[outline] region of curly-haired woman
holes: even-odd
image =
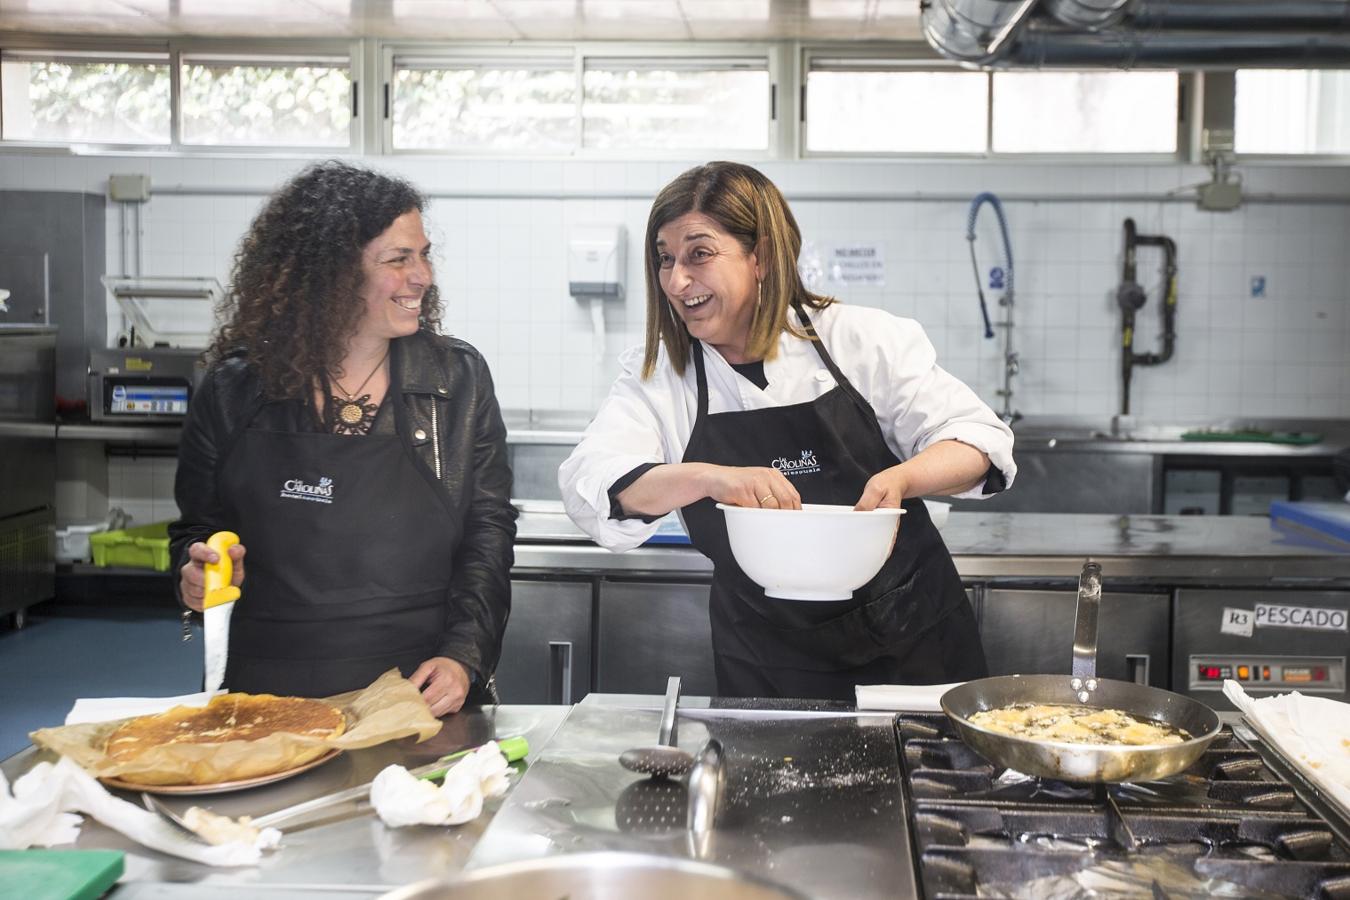
[[[182,602],[201,610],[205,563],[219,559],[204,542],[215,530],[235,531],[242,542],[229,550],[243,595],[232,618],[225,686],[236,691],[318,697],[362,687],[395,665],[420,689],[434,714],[443,715],[488,694],[510,605],[509,575],[515,531],[505,433],[487,364],[472,346],[437,333],[442,311],[422,220],[424,197],[404,181],[338,161],[308,166],[271,197],[240,244],[204,384],[192,400],[180,448],[175,493],[182,517],[170,528]]]

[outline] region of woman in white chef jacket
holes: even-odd
[[[952,561],[920,498],[925,495],[984,496],[1013,483],[1012,432],[967,386],[937,366],[934,350],[918,323],[875,309],[845,306],[806,290],[797,271],[801,233],[781,193],[763,174],[745,164],[714,162],[685,172],[660,191],[649,214],[644,249],[648,299],[645,349],[634,348],[620,357],[621,375],[558,476],[568,515],[601,545],[618,552],[638,546],[653,534],[657,517],[679,509],[692,542],[715,564],[710,611],[718,691],[720,695],[852,699],[855,685],[867,683],[940,683],[984,676],[986,667],[975,618]],[[799,602],[768,598],[736,565],[716,503],[796,509],[804,502],[905,508],[901,539],[876,577],[845,602]]]

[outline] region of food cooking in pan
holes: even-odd
[[[1098,745],[1123,745],[1136,746],[1183,743],[1191,737],[1186,731],[1160,722],[1135,716],[1121,710],[1057,704],[1031,704],[1021,703],[974,713],[969,718],[970,723],[997,733],[1027,739]]]

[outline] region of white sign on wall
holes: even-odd
[[[1347,621],[1349,617],[1345,609],[1278,605],[1272,604],[1255,604],[1255,626],[1260,627],[1276,627],[1323,631],[1348,631]]]
[[[875,286],[885,286],[885,265],[883,249],[879,244],[844,244],[831,247],[825,263],[826,276],[830,282],[845,284],[863,284]]]

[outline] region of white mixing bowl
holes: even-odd
[[[881,568],[893,548],[903,510],[892,508],[858,512],[847,506],[804,504],[801,510],[787,510],[740,507],[719,503],[718,508],[724,511],[731,549],[741,569],[770,596],[780,599],[830,601],[850,599],[854,590],[867,583]]]

